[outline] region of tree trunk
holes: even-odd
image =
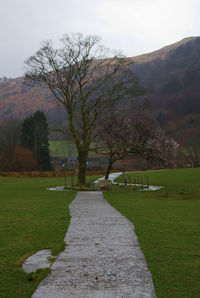
[[[86,183],[86,167],[87,163],[88,151],[79,151],[78,154],[79,167],[78,180],[78,185],[85,185]]]
[[[110,172],[112,168],[112,166],[114,162],[112,158],[113,157],[110,157],[109,162],[106,173],[105,177],[106,181],[109,177]]]

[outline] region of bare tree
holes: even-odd
[[[153,120],[143,116],[140,114],[136,115],[132,118],[124,116],[117,112],[113,112],[104,121],[98,131],[97,138],[98,146],[94,150],[102,154],[110,156],[106,172],[105,179],[108,179],[110,172],[115,161],[124,159],[129,154],[133,154],[144,158],[150,161],[155,161],[169,165],[173,164],[178,145],[173,139],[167,137],[161,129],[156,124]]]
[[[78,152],[79,170],[78,182],[81,185],[85,184],[86,163],[92,139],[100,121],[102,116],[110,106],[115,104],[117,101],[131,98],[144,93],[144,89],[140,86],[137,78],[131,71],[131,62],[119,53],[112,53],[100,44],[100,39],[96,36],[88,36],[84,37],[80,34],[64,35],[61,41],[61,47],[55,49],[51,41],[46,41],[35,55],[31,57],[25,62],[28,68],[25,77],[26,84],[35,84],[49,88],[53,94],[58,103],[63,105],[67,112],[69,133],[75,144]]]
[[[97,146],[93,150],[101,154],[109,156],[108,163],[106,172],[105,179],[108,179],[110,172],[115,161],[124,159],[124,158],[131,150],[132,140],[130,139],[131,133],[131,126],[130,119],[123,116],[118,112],[111,112],[102,123],[97,133],[97,139],[96,137]]]

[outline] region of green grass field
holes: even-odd
[[[49,147],[50,155],[53,157],[58,157],[67,158],[67,157],[76,155],[77,153],[75,146],[75,145],[67,141],[60,141],[52,140],[54,141],[49,141]]]
[[[200,297],[200,168],[193,169],[181,169],[164,171],[148,172],[139,172],[132,174],[132,178],[138,176],[145,178],[148,174],[151,185],[163,185],[165,188],[158,191],[142,192],[108,192],[104,193],[105,198],[119,211],[134,223],[135,229],[152,275],[158,297],[162,298],[169,297],[187,297],[196,298]],[[118,181],[122,181],[122,177],[118,177]]]
[[[63,178],[0,178],[0,270],[0,297],[16,297],[21,298],[26,297],[30,297],[42,278],[46,276],[50,269],[41,270],[36,274],[26,275],[21,268],[20,265],[25,258],[29,255],[40,250],[49,248],[56,254],[64,249],[64,237],[70,218],[68,206],[75,196],[76,192],[55,192],[46,190],[47,187],[59,185],[63,185]]]
[[[189,297],[194,298],[199,297],[200,289],[200,175],[200,169],[180,169],[174,170],[150,172],[138,172],[131,177],[139,176],[145,178],[148,174],[150,184],[166,186],[165,188],[154,192],[113,191],[104,193],[105,197],[113,206],[134,223],[137,235],[152,274],[158,297]],[[48,274],[49,269],[42,270],[35,274],[26,275],[21,268],[20,265],[27,256],[42,249],[49,248],[56,254],[64,248],[63,241],[70,218],[68,207],[77,192],[55,192],[47,191],[46,188],[64,184],[64,178],[0,178],[0,297],[29,298],[42,279]],[[99,178],[95,177],[87,177],[87,181]],[[122,181],[122,177],[117,178]]]

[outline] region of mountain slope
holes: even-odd
[[[195,129],[200,127],[200,37],[189,37],[179,42],[165,47],[155,52],[134,57],[130,59],[135,62],[132,67],[134,72],[139,76],[141,83],[147,90],[147,97],[154,108],[154,116],[162,127],[166,129],[168,133],[180,139],[180,135],[183,135],[186,130]],[[0,83],[0,122],[12,117],[23,118],[39,109],[45,111],[49,118],[60,119],[65,117],[65,110],[61,107],[57,107],[56,103],[52,100],[52,96],[48,90],[38,87],[30,87],[23,85],[23,78],[18,78]]]
[[[135,61],[137,61],[133,67],[134,70],[141,80],[141,82],[147,90],[149,99],[150,101],[157,111],[157,118],[160,119],[160,124],[166,127],[171,121],[176,127],[177,131],[177,124],[179,129],[184,129],[190,125],[199,126],[200,124],[200,43],[200,37],[192,37],[162,49],[153,53],[131,58]]]
[[[44,111],[51,117],[57,114],[59,109],[59,111],[64,109],[59,107],[58,107],[54,100],[52,99],[52,95],[48,89],[37,87],[33,87],[25,86],[23,77],[15,79],[3,82],[0,82],[0,122],[12,118],[17,118],[22,119],[28,115],[35,112],[35,111],[40,110]]]
[[[164,59],[167,55],[168,57],[169,52],[174,50],[181,46],[185,46],[188,42],[189,44],[199,38],[197,37],[187,37],[189,38],[185,38],[180,41],[170,45],[164,47],[160,49],[153,52],[136,56],[132,57],[132,61],[140,63],[149,62],[155,59],[159,58]]]

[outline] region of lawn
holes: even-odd
[[[21,268],[20,265],[27,256],[42,249],[51,249],[54,254],[57,254],[64,249],[64,238],[70,219],[69,211],[68,207],[75,196],[76,192],[59,192],[47,191],[46,188],[58,185],[63,185],[63,178],[0,178],[0,270],[0,297],[13,297],[24,298],[30,297],[42,278],[48,274],[49,269],[41,270],[36,274],[26,275]]]
[[[164,171],[148,172],[139,172],[132,174],[132,178],[139,176],[144,178],[148,175],[151,185],[163,185],[166,187],[158,191],[142,192],[106,192],[104,195],[108,202],[129,219],[134,224],[137,235],[151,272],[156,290],[157,296],[162,298],[169,297],[188,297],[195,298],[200,297],[200,197],[200,168],[194,169],[181,169]],[[117,179],[122,181],[122,176]]]
[[[50,155],[53,157],[59,157],[68,158],[66,157],[77,155],[77,151],[74,144],[68,141],[64,141],[51,140],[53,141],[49,141],[49,147]]]
[[[140,176],[144,180],[149,177],[150,184],[166,186],[162,189],[154,192],[113,191],[104,193],[106,199],[118,210],[134,223],[138,237],[152,275],[158,297],[199,297],[200,289],[200,181],[200,169],[180,169],[174,170],[150,172],[139,172],[131,174],[132,178]],[[0,178],[0,297],[11,297],[26,298],[30,297],[42,278],[48,274],[49,269],[39,271],[37,274],[26,275],[21,268],[20,265],[27,256],[42,249],[49,248],[56,254],[64,249],[63,239],[70,220],[68,206],[75,196],[76,192],[49,192],[46,188],[64,184],[64,178]],[[90,181],[99,177],[86,177]],[[122,177],[117,178],[122,181]]]

